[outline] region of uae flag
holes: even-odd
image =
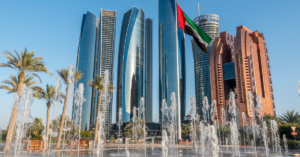
[[[182,11],[178,4],[177,3],[178,11],[178,21],[179,25],[178,26],[187,34],[193,36],[194,39],[197,44],[204,52],[208,53],[207,48],[208,45],[212,39],[200,28]]]

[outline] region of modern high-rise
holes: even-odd
[[[176,96],[178,121],[178,124],[181,124],[181,120],[183,120],[185,116],[186,88],[186,74],[185,51],[185,36],[183,31],[178,27],[177,6],[177,0],[159,0],[159,94],[159,122],[161,123],[165,117],[162,117],[161,110],[162,102],[164,98],[169,106],[171,106],[171,94],[174,92]],[[177,125],[178,127],[178,134],[179,140],[181,137],[181,125]]]
[[[227,121],[230,121],[230,117],[228,113],[229,95],[231,91],[236,94],[235,100],[238,112],[237,119],[239,119],[239,124],[242,125],[243,123],[242,113],[244,112],[249,123],[251,115],[251,111],[249,105],[249,100],[247,96],[249,91],[253,94],[254,97],[253,102],[256,107],[256,98],[258,94],[260,94],[262,103],[264,107],[263,110],[264,115],[268,114],[276,116],[272,82],[268,52],[265,39],[264,34],[257,31],[254,32],[244,26],[237,27],[236,37],[226,32],[220,33],[220,38],[216,38],[213,44],[212,48],[210,61],[211,83],[211,100],[216,100],[219,113],[219,117],[222,107],[226,112]]]
[[[153,26],[153,19],[147,18],[145,21],[145,118],[146,122],[152,122],[152,65],[153,61],[152,56],[153,56],[152,51],[152,41],[153,41],[152,37],[153,33],[152,34]]]
[[[113,84],[114,76],[114,69],[115,47],[115,43],[116,25],[116,21],[117,11],[103,10],[101,8],[100,19],[100,23],[99,30],[100,28],[99,42],[98,51],[100,52],[99,61],[100,61],[98,75],[104,75],[105,70],[108,70],[110,75],[109,77],[111,81],[111,84]],[[109,104],[106,109],[105,112],[103,107],[102,109],[103,103],[107,103],[105,101],[101,101],[101,106],[100,111],[105,113],[105,118],[104,129],[107,134],[107,137],[109,137],[109,125],[111,124],[112,116],[112,111],[113,95],[111,92],[110,96],[110,100]],[[96,124],[96,112],[94,112],[94,121],[92,124]],[[95,102],[95,106],[94,111],[97,111],[97,102],[96,100]],[[96,98],[97,101],[99,98]],[[97,93],[96,96],[98,95]]]
[[[208,99],[210,105],[211,101],[211,97],[210,80],[210,73],[209,69],[210,61],[210,57],[211,47],[215,38],[219,36],[219,16],[214,14],[207,14],[196,17],[193,21],[201,28],[201,29],[205,31],[205,33],[209,35],[212,39],[207,48],[209,54],[208,54],[201,50],[194,40],[191,41],[194,61],[194,67],[195,83],[196,105],[196,109],[197,113],[203,117],[204,117],[202,112],[203,102],[205,95]]]
[[[82,113],[81,122],[82,130],[88,130],[91,124],[91,115],[92,107],[95,102],[94,98],[95,94],[93,88],[87,84],[89,80],[92,81],[98,69],[97,68],[99,52],[98,51],[99,26],[100,21],[97,16],[88,11],[87,13],[83,15],[79,43],[77,59],[77,64],[76,68],[83,73],[82,78],[76,82],[76,87],[78,87],[80,83],[84,83],[84,96],[86,100],[82,106]],[[75,119],[75,113],[73,109],[73,119]],[[77,110],[77,108],[74,104],[74,109]]]
[[[138,108],[139,102],[141,97],[143,97],[144,89],[143,91],[144,79],[143,75],[144,69],[144,20],[145,22],[143,9],[141,8],[134,7],[128,11],[124,13],[120,37],[119,49],[118,64],[117,92],[117,113],[118,113],[120,107],[122,107],[123,117],[123,122],[129,122],[132,117],[132,111],[134,106]],[[119,118],[117,114],[117,123]]]
[[[102,75],[105,70],[109,70],[111,82],[112,80],[113,82],[114,56],[116,20],[116,11],[101,10],[100,19],[95,15],[88,11],[87,13],[83,15],[79,43],[77,60],[77,64],[76,68],[83,73],[82,77],[76,84],[77,87],[80,83],[84,83],[84,96],[86,100],[83,104],[82,109],[82,116],[81,125],[83,130],[86,130],[90,128],[90,125],[94,125],[96,122],[96,112],[98,99],[97,95],[97,91],[87,84],[89,80],[91,83],[95,75]],[[106,132],[111,121],[111,114],[112,102],[113,98],[111,93],[110,101],[111,100],[107,111],[100,110],[106,113],[105,128]],[[73,119],[75,118],[74,111],[78,108],[75,106],[73,106]]]

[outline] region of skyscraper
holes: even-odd
[[[176,101],[178,105],[177,109],[178,113],[178,124],[180,124],[182,119],[185,117],[185,110],[186,90],[186,86],[185,47],[185,39],[184,32],[178,27],[177,16],[177,0],[159,0],[159,105],[159,120],[161,124],[163,116],[162,115],[160,110],[163,99],[165,99],[169,107],[171,104],[171,94],[174,92],[176,95]],[[179,140],[181,137],[181,127],[182,126],[178,125],[178,134]]]
[[[146,122],[152,122],[152,62],[153,64],[152,57],[152,32],[153,20],[148,18],[145,21],[145,118]]]
[[[230,117],[228,113],[229,94],[232,90],[236,95],[235,100],[238,112],[237,119],[239,119],[239,124],[243,124],[242,112],[244,112],[248,121],[250,121],[251,113],[249,105],[249,100],[247,96],[249,91],[251,91],[255,99],[259,93],[260,94],[262,103],[264,107],[263,112],[264,115],[268,114],[276,116],[273,91],[269,60],[264,34],[257,31],[254,32],[243,26],[237,27],[236,37],[226,32],[220,33],[220,38],[216,38],[212,47],[210,62],[211,82],[211,100],[217,100],[218,111],[221,111],[223,107],[226,112],[227,121],[230,121]],[[253,100],[256,106],[256,99]]]
[[[108,70],[110,74],[110,79],[112,84],[113,84],[114,76],[114,65],[115,49],[115,45],[116,23],[116,17],[117,11],[102,10],[101,8],[100,19],[100,23],[99,30],[100,28],[98,52],[100,52],[99,61],[100,61],[98,75],[104,75],[105,70]],[[111,92],[110,101],[106,111],[104,111],[102,107],[100,108],[100,112],[105,112],[105,119],[104,127],[108,137],[109,137],[109,131],[108,133],[109,125],[110,123],[111,125],[112,115],[112,109],[113,95]],[[97,111],[97,101],[95,101],[95,106],[94,111]],[[93,113],[95,113],[93,117],[94,117],[94,125],[96,122],[96,112]],[[104,106],[103,105],[104,101],[101,101],[101,106]],[[95,99],[98,100],[99,98]]]
[[[192,46],[194,61],[195,86],[196,102],[196,109],[197,113],[203,117],[202,113],[203,101],[204,97],[207,96],[210,105],[211,101],[210,76],[209,68],[210,62],[210,55],[201,50],[194,40],[192,40]],[[209,53],[211,52],[211,47],[215,38],[219,36],[219,16],[214,14],[207,14],[196,17],[193,21],[212,38],[212,40],[208,46],[207,49]]]
[[[97,94],[98,91],[96,91],[86,83],[89,81],[93,82],[92,81],[96,74],[102,76],[105,70],[109,70],[110,74],[110,78],[113,82],[114,57],[114,53],[116,20],[116,11],[101,10],[100,19],[93,14],[88,11],[83,17],[80,36],[77,60],[77,69],[83,73],[82,79],[77,82],[76,85],[77,87],[80,83],[84,83],[84,89],[85,87],[84,96],[86,100],[83,104],[82,109],[82,120],[81,122],[83,131],[89,129],[90,125],[96,123],[96,112],[98,99]],[[106,132],[111,119],[112,97],[111,93],[110,103],[108,106],[108,111],[100,110],[106,113],[105,128]],[[77,109],[75,105],[73,108],[73,115],[74,117],[74,110]]]
[[[123,117],[123,122],[129,122],[132,116],[132,110],[134,106],[138,107],[140,98],[143,97],[143,88],[144,80],[143,76],[144,62],[144,15],[142,8],[134,7],[128,11],[124,13],[121,32],[120,37],[119,49],[118,64],[117,101],[117,114],[120,106],[122,107]],[[117,122],[118,120],[118,113],[117,115]]]
[[[80,83],[84,83],[84,96],[86,100],[82,106],[82,110],[81,125],[83,130],[89,129],[91,122],[91,118],[92,106],[95,102],[95,98],[94,100],[95,93],[92,87],[88,85],[88,81],[92,81],[98,69],[97,68],[99,63],[98,61],[98,57],[100,53],[97,48],[98,48],[99,30],[99,25],[100,21],[95,15],[88,11],[87,13],[83,15],[79,43],[77,59],[77,70],[83,72],[82,78],[76,82],[76,87],[78,87]],[[73,120],[75,117],[73,109]],[[77,110],[76,106],[72,107]]]

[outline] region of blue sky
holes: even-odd
[[[37,56],[43,56],[48,68],[55,75],[52,77],[46,74],[40,74],[43,81],[40,86],[45,88],[46,84],[50,84],[55,85],[57,75],[56,70],[76,63],[76,57],[78,45],[82,15],[88,11],[92,12],[99,17],[100,12],[100,8],[108,10],[117,10],[116,45],[116,57],[118,54],[118,49],[121,26],[123,14],[134,6],[140,7],[144,10],[146,18],[153,18],[153,78],[154,82],[153,87],[153,99],[154,121],[158,121],[157,115],[158,107],[158,27],[158,0],[146,0],[89,0],[85,1],[79,0],[67,0],[63,1],[53,0],[44,1],[32,0],[21,1],[16,0],[14,1],[0,1],[1,10],[0,11],[0,51],[16,49],[18,51],[23,50],[26,46],[28,50],[35,50]],[[269,53],[275,98],[275,102],[277,115],[280,115],[287,110],[294,110],[299,111],[300,103],[299,93],[297,91],[297,83],[300,79],[300,72],[298,72],[300,55],[299,51],[300,33],[299,29],[300,21],[299,0],[291,0],[287,3],[279,0],[260,1],[256,0],[251,1],[237,0],[226,1],[222,0],[201,1],[197,0],[178,0],[181,7],[186,14],[192,19],[196,17],[198,13],[196,4],[200,3],[200,14],[216,14],[220,16],[220,32],[226,31],[233,35],[236,35],[236,27],[244,25],[253,31],[258,30],[264,33]],[[186,36],[187,80],[187,113],[189,110],[189,98],[195,95],[194,87],[193,60],[191,45],[191,37]],[[6,129],[10,116],[13,100],[13,95],[7,95],[5,90],[0,90],[0,128]],[[32,109],[32,116],[42,118],[45,125],[46,117],[46,106],[45,101],[39,100],[35,100]],[[0,81],[8,78],[11,73],[16,74],[12,69],[4,68],[0,68]],[[62,105],[58,105],[56,108],[55,116],[61,113]],[[115,79],[114,83],[116,87],[117,69],[115,64]],[[0,63],[8,61],[2,56],[0,56]],[[113,110],[115,114],[115,95],[114,93]],[[71,115],[71,110],[68,110],[68,114]],[[113,123],[116,119],[113,115]]]

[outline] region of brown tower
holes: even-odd
[[[211,100],[216,100],[217,102],[219,119],[221,119],[221,115],[222,107],[226,112],[226,108],[229,102],[229,94],[231,90],[237,95],[235,100],[238,107],[238,114],[240,125],[243,125],[242,120],[242,112],[246,113],[247,120],[249,123],[250,112],[247,95],[250,90],[254,97],[253,103],[256,105],[256,99],[257,94],[261,94],[261,99],[264,106],[263,110],[264,114],[276,115],[274,100],[272,83],[269,60],[265,39],[263,34],[257,31],[253,32],[244,26],[239,26],[235,37],[226,32],[220,33],[220,38],[216,38],[213,44],[210,59],[210,72],[211,94]]]

